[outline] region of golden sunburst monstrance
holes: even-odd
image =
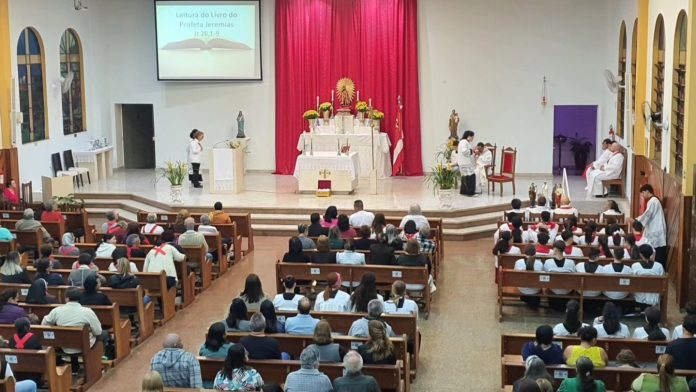
[[[339,79],[336,85],[336,97],[343,107],[346,107],[350,105],[353,99],[355,92],[355,85],[353,81],[349,78],[344,77],[344,78]]]

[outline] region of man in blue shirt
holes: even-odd
[[[315,327],[320,320],[312,317],[310,314],[311,304],[308,298],[304,297],[298,302],[298,315],[294,317],[290,317],[286,319],[285,328],[286,333],[293,335],[313,335]]]

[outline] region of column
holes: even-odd
[[[0,141],[1,148],[11,148],[11,133],[12,125],[10,120],[12,81],[12,66],[10,56],[13,49],[10,40],[9,11],[8,0],[0,0],[0,53],[4,53],[0,58],[0,123],[2,131]]]
[[[635,120],[632,147],[636,155],[647,155],[646,147],[645,128],[645,123],[642,115],[643,111],[643,102],[650,99],[646,97],[646,91],[648,83],[647,78],[648,63],[647,65],[649,14],[649,0],[637,0],[638,12],[637,45],[636,78],[636,86],[634,98],[634,106]]]
[[[694,196],[694,166],[696,162],[696,121],[696,79],[696,45],[696,31],[694,30],[695,18],[693,12],[696,12],[696,6],[693,1],[689,1],[688,17],[687,38],[686,83],[686,89],[684,143],[683,149],[684,153],[683,162],[682,192],[684,196]]]

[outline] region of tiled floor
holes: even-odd
[[[329,198],[317,198],[313,195],[296,193],[297,183],[295,177],[260,173],[248,173],[245,177],[245,191],[237,195],[211,195],[208,188],[198,189],[192,188],[185,184],[183,192],[183,205],[174,205],[173,209],[189,206],[210,206],[219,199],[227,207],[247,207],[324,208],[332,203],[340,209],[351,209],[353,201],[357,198],[363,199],[367,209],[395,209],[406,210],[412,203],[419,203],[424,210],[440,209],[440,205],[436,195],[426,184],[423,177],[395,177],[379,180],[377,194],[369,194],[367,180],[362,180],[354,195],[333,195]],[[170,190],[165,179],[155,182],[156,176],[153,170],[117,170],[113,176],[75,190],[80,194],[99,193],[135,193],[140,196],[164,203],[170,204]],[[473,198],[455,195],[453,209],[462,209],[486,206],[492,204],[507,203],[513,198],[510,184],[504,184],[505,193],[503,197],[499,197],[499,191]],[[571,194],[575,203],[584,210],[601,208],[601,204],[594,200],[586,200],[583,189],[585,185],[581,178],[570,177]],[[550,177],[540,176],[520,176],[517,180],[517,197],[528,200],[528,187],[533,182],[540,186],[546,180],[551,187],[552,182]],[[560,177],[553,181],[560,184]]]

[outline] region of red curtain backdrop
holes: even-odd
[[[276,0],[276,155],[276,174],[292,174],[298,152],[296,148],[298,137],[309,126],[302,116],[305,111],[316,107],[316,95],[320,96],[320,102],[330,101],[330,91],[335,89],[336,82],[343,77],[352,78],[362,100],[372,99],[372,106],[386,114],[380,128],[388,132],[393,146],[395,144],[394,125],[397,109],[397,97],[401,96],[403,108],[404,150],[405,160],[403,173],[407,175],[422,175],[420,130],[417,27],[417,0]]]

